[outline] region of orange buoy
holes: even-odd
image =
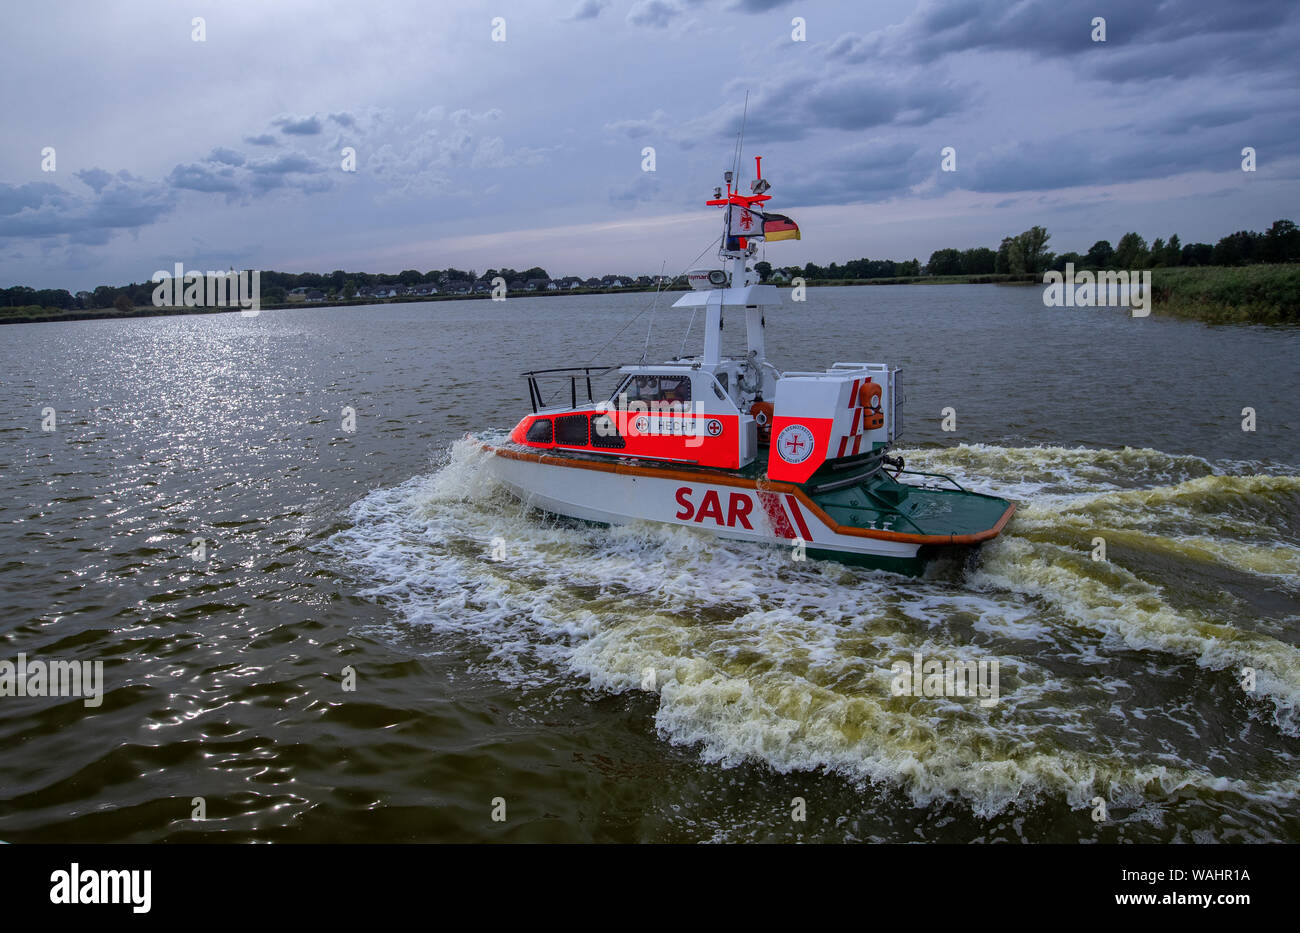
[[[858,403],[860,407],[869,408],[875,411],[879,411],[881,406],[882,389],[880,385],[875,383],[868,378],[860,387],[858,393]]]

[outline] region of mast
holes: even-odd
[[[758,275],[745,264],[758,248],[757,237],[733,235],[733,227],[743,226],[743,215],[733,223],[733,212],[740,211],[747,215],[754,206],[770,200],[766,192],[771,186],[761,175],[761,156],[755,156],[756,174],[751,186],[752,195],[740,194],[739,183],[731,171],[723,172],[727,195],[723,197],[721,188],[715,188],[715,198],[707,201],[707,205],[724,207],[722,245],[719,251],[729,283],[728,292],[744,289],[758,284]],[[765,364],[765,324],[761,303],[744,301],[747,349],[757,365]],[[704,363],[716,363],[720,361],[723,298],[721,294],[717,302],[709,302],[706,309]],[[738,187],[733,190],[733,180]]]
[[[720,270],[702,270],[691,274],[692,290],[673,303],[674,308],[705,309],[705,331],[702,363],[711,367],[721,363],[723,315],[726,308],[744,308],[747,341],[746,372],[752,365],[758,372],[740,378],[737,385],[746,386],[756,379],[760,387],[756,393],[771,392],[776,378],[766,360],[764,306],[782,303],[781,290],[774,285],[760,283],[758,274],[746,264],[758,250],[758,242],[767,238],[767,228],[773,216],[782,225],[773,229],[779,239],[797,238],[797,228],[788,217],[764,214],[758,207],[771,199],[766,193],[772,185],[762,176],[761,157],[755,157],[755,178],[750,185],[752,195],[743,195],[735,186],[735,171],[724,171],[725,197],[723,186],[715,187],[712,198],[705,204],[723,208],[723,231],[718,257],[724,267]]]

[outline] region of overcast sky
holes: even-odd
[[[493,0],[489,2],[263,2],[6,0],[0,13],[0,285],[81,288],[143,280],[170,267],[380,271],[543,266],[553,275],[679,273],[718,235],[721,218],[702,203],[731,161],[746,91],[750,94],[744,153],[763,156],[775,209],[796,218],[805,238],[767,246],[767,259],[778,265],[859,258],[926,259],[935,248],[989,246],[1036,223],[1048,227],[1053,251],[1078,250],[1135,228],[1149,240],[1177,232],[1186,243],[1300,217],[1300,5],[1292,0],[852,0]],[[956,148],[957,172],[941,172],[941,149]],[[1241,149],[1256,148],[1258,171],[1243,173]],[[655,147],[655,173],[641,171],[646,146]],[[1106,19],[1106,42],[1094,42],[1092,20]],[[342,169],[344,147],[356,151],[356,172]],[[505,41],[493,41],[493,18],[505,19]],[[55,171],[42,171],[45,147],[55,149]],[[205,41],[194,41],[193,17],[204,17]],[[806,40],[794,41],[795,17],[803,19]]]

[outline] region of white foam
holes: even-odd
[[[667,742],[698,747],[703,760],[725,766],[756,759],[779,771],[832,771],[861,782],[883,782],[906,791],[918,805],[957,796],[988,814],[1051,792],[1082,808],[1098,792],[1114,803],[1184,788],[1291,800],[1298,786],[1292,777],[1224,777],[1191,750],[1179,765],[1146,749],[1137,715],[1130,734],[1096,734],[1097,717],[1125,715],[1113,698],[1130,685],[1114,671],[1106,640],[1114,637],[1130,648],[1176,654],[1208,667],[1229,668],[1249,661],[1260,666],[1259,692],[1275,706],[1274,722],[1286,728],[1300,685],[1296,649],[1268,637],[1247,635],[1163,603],[1157,588],[1116,567],[1101,577],[1055,559],[1057,545],[1019,536],[1014,525],[985,552],[983,568],[966,584],[913,580],[816,561],[791,563],[786,550],[722,541],[691,529],[654,525],[602,528],[550,521],[504,495],[482,468],[486,453],[461,441],[438,472],[364,497],[352,510],[350,527],[331,538],[331,546],[365,582],[363,593],[390,603],[402,619],[391,634],[413,628],[446,636],[446,650],[481,652],[480,669],[524,689],[641,690],[651,669],[659,703],[655,724]],[[963,698],[892,697],[889,688],[890,663],[916,653],[939,659],[998,660],[1002,673],[1002,700],[990,709]],[[1078,504],[1123,493],[1098,466],[1087,493],[1050,494],[1026,509],[1025,527],[1033,532]],[[1139,451],[1100,453],[1130,471],[1134,459],[1208,476],[1202,461]],[[1058,464],[1087,473],[1083,450],[1036,454],[1058,483],[1067,481]],[[957,454],[971,478],[990,461],[1014,461],[1013,451],[982,447]],[[496,538],[505,542],[505,560],[490,559]],[[952,467],[936,454],[931,465]]]

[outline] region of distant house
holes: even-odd
[[[584,286],[588,288],[598,288],[602,287],[602,280],[592,277],[585,280]]]
[[[561,286],[554,280],[549,280],[546,286],[546,290],[558,290]]]
[[[560,287],[566,289],[574,289],[581,288],[583,284],[581,279],[577,277],[572,276],[559,279]]]
[[[525,281],[525,289],[529,291],[545,290],[549,284],[550,280],[543,278],[534,278]]]
[[[491,291],[493,287],[490,279],[480,279],[473,284],[473,292],[477,294],[482,293],[487,293]]]
[[[626,282],[621,276],[606,276],[600,280],[601,287],[610,288],[620,288],[625,286]]]
[[[778,269],[773,271],[769,277],[769,282],[778,283],[784,283],[787,279],[785,273]]]
[[[507,285],[508,291],[521,291],[525,290],[526,284],[523,280],[516,279],[509,282]]]
[[[654,284],[654,280],[650,276],[642,275],[637,277],[635,281],[638,286],[649,286]]]
[[[412,290],[412,294],[418,297],[427,297],[438,294],[438,287],[432,283],[424,283],[415,286]]]
[[[325,297],[322,291],[318,289],[311,289],[306,291],[305,297],[307,301],[322,301]]]

